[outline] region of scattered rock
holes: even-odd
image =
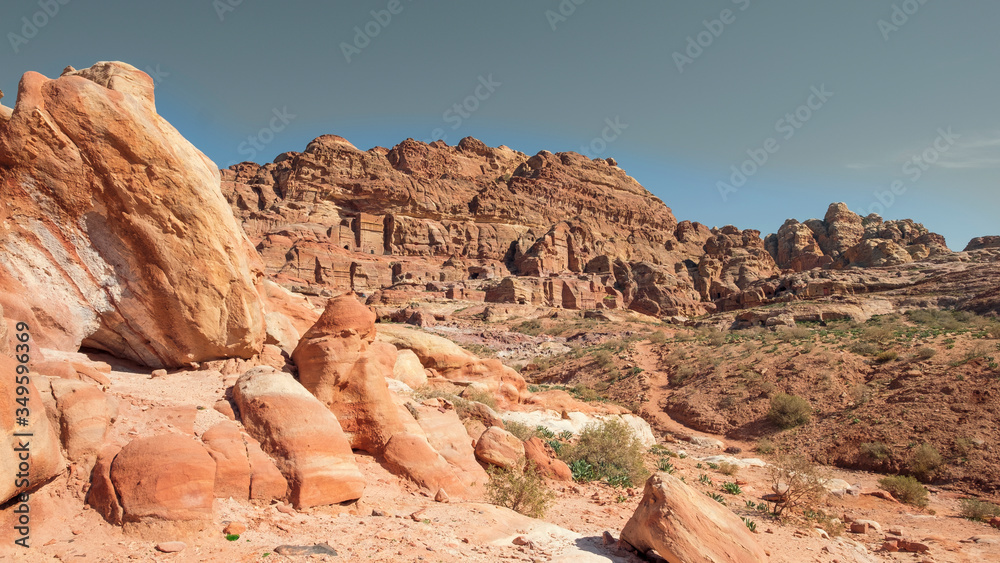
[[[450,499],[447,493],[444,488],[439,488],[433,499],[437,502],[444,503],[448,503]]]
[[[231,522],[224,528],[223,533],[231,535],[241,535],[246,532],[247,528],[245,524],[241,522]]]
[[[337,551],[326,543],[323,543],[310,546],[302,546],[284,545],[276,547],[274,552],[280,555],[289,556],[298,556],[321,555],[338,556]]]
[[[169,542],[165,542],[156,544],[156,549],[161,552],[166,553],[176,553],[182,551],[187,547],[184,542],[176,541]]]

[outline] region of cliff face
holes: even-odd
[[[243,163],[222,171],[222,190],[264,259],[269,276],[305,292],[353,290],[368,295],[372,303],[397,304],[429,291],[434,296],[477,301],[525,303],[577,309],[627,308],[658,317],[693,315],[761,304],[769,298],[763,291],[746,291],[785,274],[817,269],[880,268],[951,254],[942,238],[910,220],[882,221],[876,214],[862,219],[841,203],[831,205],[823,220],[787,221],[778,232],[761,239],[760,232],[728,226],[716,230],[688,221],[678,222],[669,208],[608,159],[590,159],[578,154],[541,152],[533,156],[466,137],[456,146],[407,140],[390,149],[359,150],[341,137],[329,135],[314,139],[302,153],[284,153],[268,164]]]

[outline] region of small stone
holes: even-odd
[[[283,503],[276,505],[276,510],[282,513],[287,514],[294,514],[295,510],[291,507]]]
[[[414,521],[419,522],[423,520],[425,515],[426,509],[420,509],[410,514],[410,518]]]
[[[380,509],[373,509],[371,513],[371,516],[376,517],[386,517],[387,513],[384,511]]]
[[[164,369],[157,369],[152,372],[151,375],[152,378],[157,378],[164,377],[167,375],[167,371]]]
[[[513,545],[523,546],[528,544],[530,540],[529,540],[524,536],[516,536],[512,541]]]
[[[852,522],[850,525],[850,532],[858,534],[864,534],[868,532],[868,524],[863,522]]]
[[[274,552],[281,555],[290,556],[321,555],[326,555],[337,556],[337,551],[326,543],[309,546],[301,546],[283,545],[275,548]]]
[[[172,542],[168,542],[160,543],[156,545],[156,549],[161,552],[166,553],[176,553],[181,551],[186,548],[186,543],[178,541],[174,541]]]
[[[286,524],[282,523],[277,523],[276,526],[278,529],[287,532],[291,532],[292,528],[292,527]]]
[[[450,499],[447,493],[443,488],[439,488],[434,498],[436,502],[444,503],[448,503]]]
[[[603,531],[602,537],[603,545],[607,546],[608,545],[613,545],[617,541],[611,533],[607,531]]]
[[[241,535],[246,532],[246,525],[240,522],[231,522],[224,528],[223,532],[228,535]]]

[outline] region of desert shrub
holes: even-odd
[[[886,444],[879,442],[870,442],[868,443],[863,443],[859,446],[859,450],[862,455],[872,460],[879,461],[883,461],[889,459],[891,456],[891,450]]]
[[[927,360],[933,357],[938,351],[934,348],[929,346],[925,346],[918,349],[915,353],[915,357],[920,360]]]
[[[925,443],[916,449],[909,465],[910,473],[920,481],[927,481],[931,479],[944,462],[942,457],[935,447],[929,444]]]
[[[533,518],[542,518],[546,510],[555,497],[554,493],[548,489],[543,479],[532,462],[524,463],[523,458],[516,468],[508,469],[491,467],[487,470],[489,480],[485,487],[485,497],[488,502],[495,505],[506,507]]]
[[[738,465],[727,462],[721,462],[718,466],[718,471],[723,474],[728,476],[732,476],[738,473],[740,467]]]
[[[898,358],[898,354],[894,351],[889,350],[878,353],[875,359],[879,363],[885,363],[896,360]]]
[[[783,393],[775,394],[771,399],[771,408],[769,412],[768,417],[774,424],[783,429],[789,429],[809,422],[811,413],[811,407],[805,399],[797,396]]]
[[[481,403],[495,411],[499,408],[494,395],[487,391],[480,389],[476,390],[463,392],[462,397],[468,401]]]
[[[928,493],[925,487],[919,483],[916,479],[910,476],[889,476],[879,480],[879,486],[901,502],[924,508],[928,503]]]
[[[506,430],[522,441],[526,441],[537,436],[537,432],[535,428],[530,427],[529,425],[514,421],[507,420],[509,421],[504,421],[504,426]]]
[[[536,336],[542,333],[543,329],[541,322],[536,319],[532,319],[523,322],[513,327],[513,330],[527,335]]]
[[[895,335],[892,329],[886,326],[873,326],[865,328],[862,332],[861,337],[864,342],[878,344],[883,346],[891,342],[895,339]]]
[[[603,370],[607,370],[615,367],[614,358],[610,351],[606,350],[598,350],[593,353],[592,358],[595,364]]]
[[[802,455],[789,455],[782,453],[769,467],[769,475],[774,489],[783,492],[781,500],[775,503],[774,512],[779,518],[786,509],[790,511],[798,507],[802,507],[808,509],[821,501],[826,494],[826,490],[823,485],[828,476],[821,468]]]
[[[762,438],[757,442],[756,449],[757,452],[763,454],[771,454],[775,451],[775,447],[772,441],[766,438]]]
[[[665,332],[661,330],[656,330],[649,335],[648,339],[651,343],[656,344],[662,344],[666,342],[667,336]]]
[[[986,521],[994,517],[1000,516],[1000,506],[990,503],[970,498],[960,500],[960,514],[966,519],[978,521]]]
[[[777,328],[775,334],[782,342],[789,342],[808,339],[812,338],[812,332],[809,328],[795,326],[797,327]]]
[[[850,351],[859,355],[871,356],[879,353],[881,349],[877,344],[869,342],[855,342],[850,347]]]
[[[595,478],[621,483],[627,482],[629,486],[639,485],[648,474],[643,463],[643,446],[626,424],[615,419],[602,422],[588,424],[582,431],[576,444],[564,448],[562,457],[572,468],[574,463],[584,461],[593,468]]]
[[[585,402],[593,402],[602,400],[600,396],[595,389],[582,384],[579,384],[571,389],[571,394],[578,399]]]
[[[669,376],[670,383],[674,385],[681,385],[687,379],[695,374],[697,370],[694,365],[688,364],[678,366],[675,373]]]

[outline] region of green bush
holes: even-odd
[[[808,402],[803,398],[793,395],[780,393],[775,395],[771,399],[771,408],[769,412],[768,417],[774,424],[783,429],[789,429],[809,422],[812,409]]]
[[[928,493],[925,487],[919,483],[916,479],[910,476],[891,476],[880,479],[879,483],[880,487],[892,495],[898,500],[905,503],[920,507],[925,507],[928,503]]]
[[[935,356],[937,352],[935,348],[929,346],[925,346],[918,349],[915,354],[915,358],[922,360],[927,360]]]
[[[774,453],[775,449],[774,443],[770,440],[766,438],[761,438],[758,442],[756,446],[756,452],[763,454],[770,454]]]
[[[515,469],[507,469],[491,467],[487,471],[490,479],[485,488],[485,496],[487,501],[494,505],[506,507],[533,518],[542,518],[546,510],[555,497],[554,493],[546,487],[544,480],[531,462],[524,464],[522,459]]]
[[[876,461],[883,461],[889,459],[891,455],[891,450],[886,444],[879,442],[873,442],[869,443],[863,443],[858,447],[861,454],[870,459]]]
[[[990,503],[970,498],[960,500],[960,512],[963,517],[970,520],[981,521],[987,521],[992,518],[1000,516],[1000,506]]]
[[[925,443],[916,449],[913,458],[910,463],[910,473],[920,481],[928,481],[933,478],[939,468],[944,464],[944,460],[938,451],[930,444]]]
[[[504,421],[504,426],[506,430],[522,441],[526,441],[536,436],[537,434],[537,430],[529,426],[529,425],[514,421]]]
[[[635,486],[642,482],[648,474],[643,463],[643,446],[626,424],[616,419],[612,419],[599,423],[593,423],[586,426],[581,433],[577,443],[564,448],[562,458],[576,474],[587,475],[586,466],[590,466],[594,479],[605,479],[609,482],[622,483],[627,482],[629,486]]]

